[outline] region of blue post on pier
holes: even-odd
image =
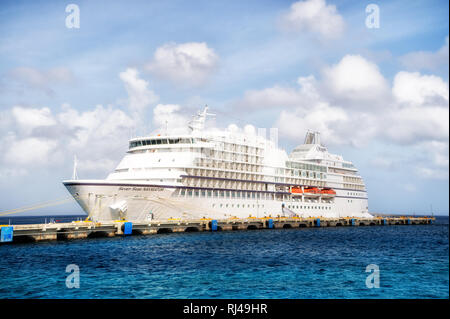
[[[320,220],[318,217],[316,220],[316,227],[320,227]]]
[[[217,231],[218,225],[217,220],[212,220],[211,223],[211,230],[213,231]]]
[[[1,231],[0,242],[12,242],[13,240],[13,226],[3,226],[2,228],[1,226]]]
[[[273,219],[268,219],[268,223],[267,227],[270,229],[274,228],[273,227]]]
[[[383,219],[383,225],[387,225],[387,220],[385,219]]]
[[[355,226],[355,220],[353,217],[351,220],[351,226]]]
[[[124,235],[131,235],[132,233],[132,222],[125,222],[124,225]]]

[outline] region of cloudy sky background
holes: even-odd
[[[282,1],[97,1],[73,1],[80,7],[80,28],[66,29],[66,3],[59,1],[1,1],[0,9],[0,211],[68,196],[60,181],[71,177],[74,154],[79,158],[78,173],[80,178],[104,178],[117,165],[127,148],[127,141],[131,136],[161,132],[167,119],[170,132],[178,132],[191,115],[206,104],[217,114],[214,126],[225,128],[233,124],[243,129],[248,123],[260,128],[279,128],[279,145],[289,150],[303,142],[306,129],[321,130],[323,143],[332,151],[355,163],[369,188],[369,211],[385,213],[429,213],[431,204],[435,213],[448,215],[449,155],[449,40],[448,1],[376,1],[380,9],[380,29],[368,29],[365,24],[367,1],[308,0],[302,2]],[[63,206],[41,209],[40,213],[57,212],[77,213],[82,211],[75,203]]]

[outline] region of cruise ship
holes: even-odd
[[[205,122],[209,114],[207,105],[204,110],[198,113],[189,124],[190,133],[185,135],[161,134],[130,139],[128,151],[116,168],[104,180],[81,180],[73,178],[62,182],[92,221],[128,220],[132,221],[206,219],[284,217],[372,217],[368,211],[368,196],[364,182],[354,165],[339,155],[331,154],[321,142],[319,132],[308,131],[303,144],[294,148],[290,154],[278,147],[276,139],[257,134],[247,134],[230,130],[205,130]]]

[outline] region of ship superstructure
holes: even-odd
[[[369,217],[367,193],[363,180],[352,163],[337,155],[330,154],[320,141],[320,134],[316,132],[307,132],[304,143],[296,147],[289,155],[277,146],[277,142],[255,134],[246,134],[229,131],[205,130],[204,125],[209,110],[206,106],[190,124],[190,135],[162,135],[134,138],[130,140],[127,153],[115,170],[105,180],[69,180],[62,182],[93,221],[116,220],[187,219],[210,218],[214,219],[280,216],[322,217]]]

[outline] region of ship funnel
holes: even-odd
[[[321,145],[320,136],[320,132],[315,131],[309,131],[309,130],[307,131],[305,139],[304,144],[316,144]]]

